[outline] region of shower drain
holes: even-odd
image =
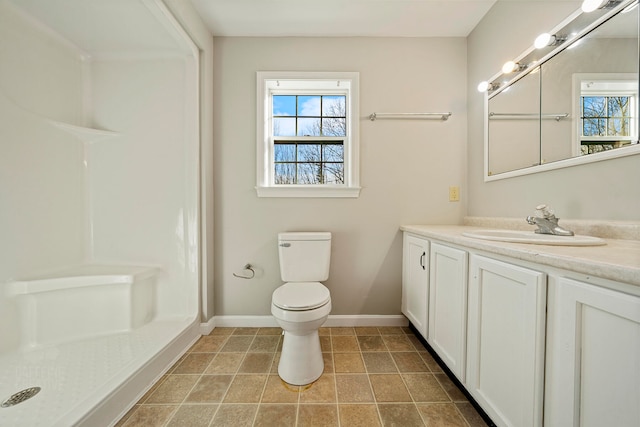
[[[39,387],[31,387],[20,391],[12,395],[8,398],[3,401],[0,407],[5,408],[9,407],[14,406],[27,400],[31,398],[40,392],[41,388]]]

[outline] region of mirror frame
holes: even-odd
[[[500,80],[504,75],[501,71],[491,77],[488,82],[501,84],[498,88],[490,93],[487,90],[484,94],[483,118],[484,130],[484,181],[487,182],[519,176],[532,174],[617,158],[640,154],[640,143],[630,146],[587,155],[574,157],[519,169],[493,174],[489,173],[489,100],[500,93],[556,56],[596,28],[636,1],[637,0],[624,0],[619,4],[606,12],[598,14],[597,11],[586,14],[579,8],[549,32],[551,34],[556,34],[580,18],[593,16],[591,22],[578,31],[569,36],[565,42],[555,48],[538,60],[531,59],[537,50],[533,45],[513,60],[517,63],[521,62],[530,64],[535,62],[535,66],[530,66],[525,70],[515,74],[510,80]],[[639,71],[639,86],[640,84],[640,69]]]

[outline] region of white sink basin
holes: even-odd
[[[504,230],[494,230],[488,229],[462,233],[463,236],[486,240],[519,243],[567,246],[592,246],[605,245],[606,241],[596,237],[576,235],[572,236],[561,236],[545,234],[538,234],[532,231]]]

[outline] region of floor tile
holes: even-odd
[[[334,353],[333,355],[334,367],[335,373],[361,373],[365,372],[365,368],[362,357],[360,353]]]
[[[406,336],[407,335],[401,334],[403,335],[382,335],[383,340],[389,351],[415,351],[414,347]]]
[[[179,407],[176,405],[141,405],[127,420],[122,427],[163,426],[166,422]]]
[[[258,408],[257,404],[253,405],[241,404],[221,404],[218,409],[211,425],[218,427],[252,427],[256,413]]]
[[[398,369],[401,373],[406,372],[431,372],[427,366],[423,360],[417,352],[392,352],[391,355]]]
[[[488,425],[484,420],[470,403],[458,403],[458,402],[454,404],[461,413],[467,422],[471,427],[484,427]]]
[[[425,364],[430,368],[431,372],[438,373],[443,373],[442,369],[431,355],[430,353],[426,352],[419,352],[420,355],[425,362]]]
[[[299,399],[300,387],[288,384],[281,379],[278,375],[269,375],[262,399],[260,403],[297,403]]]
[[[344,335],[346,336],[331,336],[331,339],[333,352],[359,352],[360,350],[356,337],[354,336]]]
[[[374,401],[368,376],[365,374],[339,374],[335,376],[338,401],[340,403],[372,402]]]
[[[448,396],[432,374],[428,373],[429,374],[403,374],[402,377],[412,397],[415,402],[443,402],[450,401]]]
[[[409,426],[455,426],[485,427],[486,423],[464,395],[443,371],[411,330],[397,327],[363,327],[325,328],[319,330],[324,368],[322,376],[311,385],[293,386],[282,381],[276,373],[281,356],[282,332],[281,328],[215,328],[210,335],[201,337],[133,407],[115,426],[216,426],[339,426],[344,427]]]
[[[376,405],[372,404],[344,405],[340,404],[338,408],[339,412],[339,417],[341,425],[347,427],[381,427],[381,425]]]
[[[337,405],[321,405],[301,404],[298,411],[298,421],[297,425],[300,427],[339,427],[337,408]]]
[[[189,353],[176,368],[171,374],[199,374],[203,373],[215,356],[215,354],[211,353]]]
[[[380,334],[385,335],[404,335],[404,331],[399,327],[378,327]]]
[[[247,353],[238,370],[238,373],[269,373],[275,353]]]
[[[297,405],[289,404],[261,404],[259,407],[254,426],[257,427],[271,427],[275,426],[282,427],[295,426],[297,413]]]
[[[395,364],[389,352],[370,352],[366,353],[361,353],[368,373],[394,373],[398,372]]]
[[[224,399],[224,403],[255,403],[259,402],[267,379],[267,375],[236,375],[230,386],[228,391]]]
[[[245,355],[244,353],[217,353],[212,361],[203,374],[218,374],[227,373],[231,374],[236,373]]]
[[[381,336],[359,336],[357,337],[360,349],[362,352],[383,351],[387,351],[387,348]]]
[[[226,336],[230,335],[234,332],[236,328],[224,327],[216,327],[209,335],[209,336],[214,335],[221,335]]]
[[[416,407],[414,404],[380,404],[378,407],[382,421],[384,426],[421,427],[425,425],[424,424]]]
[[[256,335],[259,329],[260,328],[236,328],[233,333],[233,335]]]
[[[199,375],[169,375],[165,380],[145,402],[145,404],[158,404],[181,403],[187,395],[199,378]]]
[[[310,385],[301,387],[300,396],[300,403],[336,403],[336,397],[335,374],[323,374],[320,378]]]
[[[217,352],[222,346],[228,337],[224,335],[208,335],[206,336],[202,336],[194,345],[190,350],[192,352]]]
[[[234,335],[229,337],[224,345],[220,350],[222,352],[246,352],[249,348],[254,338],[253,336],[236,336]]]
[[[267,352],[271,353],[276,351],[280,339],[280,335],[267,335],[263,336],[256,336],[253,341],[248,351],[251,352]]]
[[[453,382],[446,374],[442,373],[435,373],[434,376],[448,395],[451,400],[455,402],[466,402],[467,400],[466,396],[463,393]]]
[[[380,333],[377,327],[355,327],[355,331],[356,335],[380,335]]]
[[[355,329],[352,327],[332,327],[331,329],[330,327],[331,334],[332,336],[343,335],[355,335]]]
[[[421,403],[416,405],[421,415],[427,426],[432,427],[466,427],[467,423],[462,416],[453,403]]]
[[[331,340],[331,336],[320,336],[320,341],[321,351],[324,352],[330,352],[332,351]]]
[[[259,328],[257,335],[276,335],[281,336],[282,334],[282,329],[278,327],[268,327],[264,328]]]
[[[323,373],[334,373],[334,367],[333,354],[331,353],[323,353],[324,371]]]
[[[394,374],[373,374],[369,376],[373,390],[375,398],[377,402],[412,402],[411,397],[400,375]]]
[[[222,401],[232,381],[233,377],[232,375],[202,375],[184,401],[194,403],[217,403]]]
[[[186,426],[193,427],[208,427],[212,420],[218,405],[189,405],[185,404],[180,406],[168,423],[166,427],[182,427]]]

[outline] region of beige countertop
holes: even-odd
[[[640,240],[605,239],[608,244],[601,246],[557,246],[490,241],[463,236],[461,233],[490,228],[464,225],[402,225],[401,230],[432,239],[509,257],[516,259],[549,266],[624,283],[640,286]]]

